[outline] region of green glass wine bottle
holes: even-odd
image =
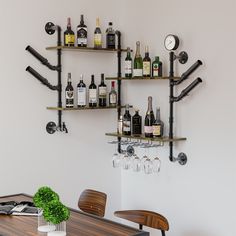
[[[143,75],[143,62],[140,52],[140,43],[138,40],[136,43],[136,52],[135,56],[134,61],[133,76],[136,77],[142,77]]]

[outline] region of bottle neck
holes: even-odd
[[[68,73],[68,79],[67,80],[68,84],[71,84],[71,75],[72,74]]]
[[[91,79],[91,84],[94,84],[94,76],[92,76]]]
[[[80,25],[84,25],[84,19],[83,15],[81,15],[80,24]]]
[[[145,48],[145,57],[149,57],[149,50],[147,45]]]
[[[156,113],[156,120],[159,121],[160,119],[160,108],[157,108]]]
[[[155,58],[156,63],[157,62],[159,62],[159,57],[157,55]]]
[[[101,77],[101,84],[104,84],[104,74],[102,74]]]
[[[69,17],[67,20],[67,29],[71,29],[71,19]]]
[[[147,112],[149,112],[153,111],[152,106],[152,97],[148,97],[148,108]]]
[[[100,28],[100,21],[98,17],[96,20],[96,27],[99,28]]]
[[[136,44],[136,53],[135,57],[140,57],[140,43],[138,41]]]
[[[111,90],[115,90],[115,85],[114,81],[112,81],[111,86]]]

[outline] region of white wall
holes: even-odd
[[[236,234],[234,213],[236,209],[235,204],[236,191],[235,187],[236,177],[235,171],[236,163],[233,152],[236,114],[235,109],[235,98],[234,59],[236,34],[234,28],[235,17],[234,13],[235,1],[229,0],[218,2],[200,0],[196,2],[184,0],[174,1],[150,1],[131,0],[110,1],[106,0],[96,1],[75,0],[65,1],[54,0],[48,1],[25,0],[19,1],[10,0],[1,2],[0,18],[2,35],[0,45],[1,83],[2,91],[0,95],[2,112],[0,122],[0,138],[2,146],[0,150],[1,166],[1,186],[0,195],[21,192],[34,193],[39,186],[51,185],[68,205],[76,207],[78,196],[82,190],[89,187],[108,192],[108,208],[107,217],[112,217],[112,211],[119,209],[147,209],[159,212],[168,218],[170,225],[170,230],[167,235],[184,236],[232,236]],[[80,13],[84,13],[86,22],[89,28],[89,35],[92,35],[96,17],[101,16],[103,30],[109,20],[113,21],[115,26],[122,31],[125,46],[135,46],[135,41],[140,39],[142,46],[149,45],[152,59],[155,55],[160,55],[164,64],[164,72],[168,73],[168,55],[163,46],[163,40],[166,34],[171,33],[177,34],[182,39],[179,51],[186,50],[189,54],[189,62],[185,65],[176,65],[176,72],[180,74],[199,58],[205,63],[191,78],[202,77],[204,82],[190,94],[190,96],[176,105],[175,114],[175,133],[179,136],[185,136],[189,140],[176,144],[174,152],[176,156],[181,150],[188,154],[188,163],[184,167],[168,162],[168,146],[157,150],[162,162],[161,174],[149,176],[112,169],[110,160],[115,148],[106,144],[108,138],[103,135],[107,131],[114,130],[116,115],[115,111],[94,111],[63,113],[63,119],[69,128],[69,134],[60,134],[48,135],[45,131],[45,126],[48,121],[57,119],[56,112],[46,110],[45,106],[56,105],[56,93],[49,91],[24,70],[29,64],[52,82],[57,80],[54,72],[50,72],[23,49],[29,44],[53,62],[56,63],[56,52],[46,51],[44,47],[55,44],[56,36],[49,36],[44,31],[44,25],[49,20],[65,27],[67,16],[72,16],[72,25],[78,24]],[[63,79],[70,70],[75,86],[78,81],[80,73],[84,73],[87,85],[90,81],[89,76],[93,73],[98,77],[101,72],[111,75],[116,75],[116,55],[110,54],[71,53],[65,52],[63,56]],[[168,83],[164,81],[147,83],[143,81],[130,83],[124,82],[123,96],[126,101],[140,108],[142,116],[146,112],[148,94],[154,96],[154,107],[160,105],[164,122],[168,127]],[[190,81],[186,81],[175,90],[177,95]],[[155,155],[157,151],[150,151],[149,155]],[[159,232],[152,231],[152,235],[159,235]]]

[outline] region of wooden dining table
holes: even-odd
[[[82,212],[81,211],[69,208],[70,210],[70,217],[66,223],[66,228],[67,236],[149,236],[149,233],[135,228],[131,227],[103,218]],[[36,236],[38,235],[42,236],[46,236],[48,234],[37,231],[38,223],[37,216],[0,215],[0,236]],[[16,202],[25,201],[32,201],[32,196],[23,193],[19,194],[11,195],[0,197],[0,202],[11,201],[18,201]]]

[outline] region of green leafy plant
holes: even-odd
[[[50,222],[54,224],[58,224],[69,219],[70,213],[69,209],[64,205],[60,202],[55,200],[56,201],[52,201],[47,204],[44,209],[43,214],[44,217],[47,222]]]
[[[34,194],[33,201],[36,207],[44,209],[46,205],[52,201],[59,201],[59,197],[58,194],[53,191],[50,187],[45,186],[40,188],[39,188],[35,195]]]

